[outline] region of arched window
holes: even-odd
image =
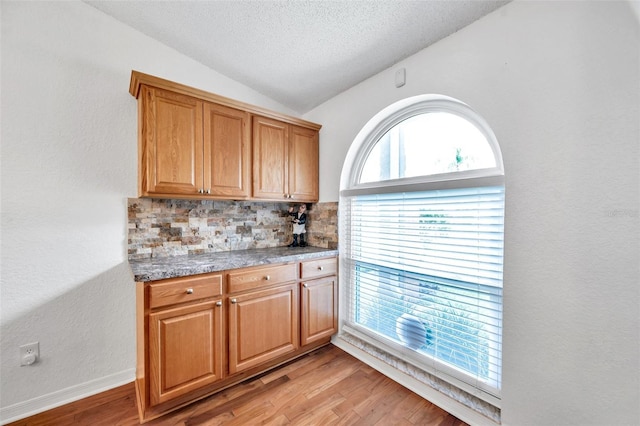
[[[377,349],[401,358],[494,405],[499,406],[501,374],[502,296],[504,200],[504,175],[501,155],[495,136],[484,120],[464,103],[444,96],[425,95],[400,101],[377,114],[360,132],[349,151],[342,173],[340,199],[340,248],[344,311],[341,332],[375,345]]]

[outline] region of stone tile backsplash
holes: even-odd
[[[175,200],[138,198],[129,198],[128,203],[128,259],[139,259],[153,257],[163,257],[224,251],[285,246],[292,241],[292,229],[287,210],[291,204],[247,201]],[[308,204],[307,240],[309,244],[316,247],[337,248],[338,243],[337,226],[338,202]]]
[[[307,217],[308,221],[306,229],[308,243],[312,246],[333,249],[338,249],[338,202],[326,202],[313,204],[311,209],[307,211]]]

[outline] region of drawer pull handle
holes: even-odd
[[[267,275],[263,278],[267,281],[269,281],[271,279],[269,275]]]
[[[186,294],[193,294],[194,291],[193,288],[187,288],[186,290]]]
[[[221,305],[222,307],[222,302],[221,301],[217,301],[216,304],[216,306],[220,307]]]
[[[236,304],[237,303],[237,299],[233,298],[230,300],[232,304]]]
[[[322,266],[318,266],[317,270],[318,269],[320,271],[321,271],[325,268]]]

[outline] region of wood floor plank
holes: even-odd
[[[259,378],[253,378],[239,384],[223,390],[207,398],[207,404],[202,405],[211,408],[222,405],[227,404],[231,401],[235,400],[249,394],[254,394],[259,390],[264,390],[266,384]],[[289,378],[282,378],[285,376],[280,376],[276,381],[287,381]]]
[[[139,417],[135,414],[136,408],[136,399],[132,395],[125,397],[116,399],[109,403],[109,410],[85,410],[78,413],[74,416],[73,424],[89,424],[99,426],[110,426],[122,424],[131,424],[131,422],[137,421]]]
[[[377,424],[379,420],[387,414],[398,403],[404,398],[403,392],[397,392],[395,387],[388,387],[389,392],[382,392],[372,395],[372,398],[368,399],[370,403],[366,404],[361,404],[354,410],[361,416],[361,421],[355,424],[370,425]],[[366,411],[363,410],[366,406]]]
[[[334,408],[334,410],[338,415],[342,415],[352,410],[357,405],[371,396],[371,389],[373,381],[371,379],[371,374],[365,373],[362,369],[358,369],[354,374],[334,385],[335,390],[347,398],[345,402],[339,406]]]
[[[342,393],[346,398],[344,402],[333,408],[333,410],[337,415],[341,416],[345,416],[350,412],[354,412],[355,407],[359,406],[362,402],[371,397],[370,391],[366,388],[362,387],[353,392],[346,394],[346,395]],[[358,418],[360,417],[358,414]]]
[[[331,398],[343,397],[340,403],[332,407],[332,411],[339,417],[344,414],[352,410],[357,403],[370,397],[371,395],[366,385],[371,383],[367,378],[358,374],[358,363],[348,362],[350,363],[340,370],[328,372],[327,378],[314,383],[312,387],[304,395],[313,403]],[[364,386],[357,387],[362,390],[361,398],[356,393],[357,402],[353,402],[354,394],[349,388],[354,388],[356,387],[351,381],[353,377],[359,377]],[[347,382],[346,387],[342,382]]]
[[[361,420],[360,416],[352,410],[350,410],[344,413],[337,413],[334,408],[334,413],[340,418],[331,425],[333,426],[350,426],[355,424]]]
[[[326,411],[320,411],[308,413],[308,414],[300,419],[294,421],[292,424],[303,425],[326,425],[330,426],[340,419],[330,410]]]
[[[289,377],[285,376],[264,385],[255,381],[255,386],[253,386],[251,392],[242,392],[236,397],[228,400],[224,403],[216,406],[209,410],[201,413],[195,416],[190,417],[186,423],[186,426],[198,426],[209,419],[220,415],[226,412],[230,412],[235,417],[234,409],[236,409],[246,403],[253,404],[262,400],[262,394],[267,392],[271,389],[289,381]],[[210,400],[215,400],[215,397],[211,397]]]
[[[420,407],[424,407],[420,403],[422,399],[412,392],[405,395],[401,400],[389,407],[389,410],[374,424],[379,426],[394,425],[414,425],[409,419]]]
[[[76,415],[85,411],[90,411],[95,410],[100,411],[100,407],[106,404],[112,403],[122,398],[132,397],[135,405],[135,390],[133,382],[125,385],[117,387],[106,392],[91,396],[83,399],[81,404],[73,403],[64,405],[30,417],[25,419],[19,420],[10,424],[12,426],[45,426],[53,424],[59,426],[74,425]]]
[[[370,415],[385,399],[390,397],[390,395],[397,395],[402,393],[397,392],[403,388],[399,384],[385,377],[378,381],[378,382],[371,391],[371,395],[360,403],[354,407],[354,411],[360,415],[363,419]]]
[[[316,368],[312,369],[303,368],[306,372],[301,375],[297,374],[295,379],[288,375],[291,379],[290,384],[286,390],[286,392],[303,394],[318,385],[327,376],[331,374],[338,367],[338,363],[319,363]]]
[[[325,365],[334,362],[339,358],[335,352],[331,351],[326,351],[319,355],[312,354],[310,357],[310,362],[303,364],[298,368],[293,369],[286,374],[293,380],[298,378],[298,377],[306,375],[308,372],[312,372]]]
[[[409,419],[414,425],[421,425],[425,424],[432,425],[445,426],[448,418],[459,420],[433,404],[427,403],[425,407],[414,413]],[[458,424],[465,424],[463,423],[448,423],[452,426]]]
[[[235,419],[235,418],[231,412],[226,412],[210,419],[204,420],[204,422],[200,424],[202,425],[200,426],[216,426],[227,425],[227,423]]]
[[[273,419],[266,419],[263,423],[263,425],[268,426],[280,426],[289,425],[290,423],[289,419],[283,414],[280,415]]]
[[[313,398],[326,390],[331,388],[357,371],[357,365],[346,365],[339,368],[333,368],[320,373],[322,375],[315,381],[313,386],[303,393],[306,398]],[[332,392],[336,393],[334,388]],[[326,373],[323,376],[322,373]]]
[[[285,364],[269,373],[265,374],[261,379],[264,383],[268,383],[269,381],[284,375],[288,375],[292,380],[308,371],[316,368],[315,366],[324,364],[330,362],[338,356],[335,352],[331,350],[333,346],[329,345],[320,348],[303,357],[289,363]]]
[[[386,416],[382,418],[376,423],[372,426],[414,426],[413,423],[409,422],[407,419],[402,417],[398,418],[390,417]]]
[[[275,393],[271,397],[270,401],[277,410],[277,415],[283,414],[291,407],[304,403],[308,400],[301,393],[297,392],[292,392],[291,388],[287,387],[283,387],[281,392]]]
[[[346,396],[346,395],[359,389],[364,387],[369,388],[372,384],[372,377],[371,373],[366,373],[360,366],[352,374],[334,385],[335,389],[341,393]]]
[[[272,426],[293,425],[352,426],[357,425],[374,426],[466,426],[463,422],[334,346],[328,345],[261,376],[253,378],[147,423],[146,426],[199,426],[268,425]],[[12,423],[6,426],[130,426],[139,425],[134,385],[131,383],[91,397]]]
[[[339,395],[328,395],[321,399],[317,398],[307,399],[304,403],[293,406],[286,410],[285,410],[284,414],[291,420],[292,424],[306,424],[311,425],[324,423],[315,423],[321,419],[333,418],[337,419],[337,417],[331,409],[345,400],[344,396],[337,394]]]
[[[261,424],[266,419],[275,414],[276,409],[269,401],[263,401],[261,404],[249,403],[239,407],[233,411],[234,419],[229,421],[224,425],[233,426],[243,426],[251,424]]]

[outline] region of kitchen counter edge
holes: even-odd
[[[238,250],[192,255],[128,260],[136,282],[145,282],[221,271],[261,265],[292,262],[326,257],[337,256],[339,250],[314,247],[276,247],[260,249]]]

